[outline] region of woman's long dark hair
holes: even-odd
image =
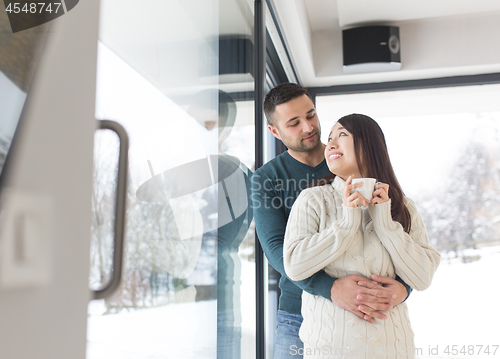
[[[357,164],[363,178],[375,178],[379,181],[389,185],[389,197],[391,200],[391,215],[393,220],[399,222],[405,231],[409,234],[411,225],[411,216],[404,202],[404,194],[394,172],[392,165],[390,161],[384,135],[378,124],[371,118],[365,115],[359,114],[350,114],[339,119],[338,122],[353,136],[353,140]],[[322,185],[332,182],[337,175],[333,174],[316,181],[312,186]]]

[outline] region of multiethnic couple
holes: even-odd
[[[305,87],[287,82],[272,89],[265,98],[264,109],[271,133],[289,149],[258,169],[252,177],[252,198],[257,234],[269,263],[282,275],[279,284],[281,291],[278,314],[274,358],[414,358],[413,334],[405,301],[412,289],[423,290],[429,286],[440,261],[440,253],[430,245],[422,218],[412,200],[404,195],[393,170],[382,131],[372,118],[357,113],[341,117],[330,131],[326,145],[320,141],[320,123],[312,100]],[[375,178],[377,183],[363,196],[359,190],[365,183],[353,180]],[[305,178],[314,180],[304,189],[298,186]],[[285,186],[270,186],[269,183],[285,183]]]

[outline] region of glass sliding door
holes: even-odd
[[[255,164],[253,87],[253,13],[248,0],[160,0],[139,3],[131,0],[101,0],[101,10],[97,84],[96,118],[115,120],[124,126],[130,137],[130,161],[125,263],[122,285],[112,298],[90,302],[89,309],[87,359],[107,358],[255,358],[255,268],[253,215],[249,205],[249,179]],[[110,276],[112,206],[115,169],[111,164],[116,156],[116,138],[104,132],[96,135],[95,150],[94,194],[90,285],[95,289],[106,283]]]

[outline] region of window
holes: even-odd
[[[255,165],[254,120],[253,100],[248,95],[253,86],[249,60],[253,55],[249,39],[252,33],[253,15],[248,3],[239,1],[162,1],[139,7],[135,1],[102,1],[97,83],[96,118],[115,120],[125,127],[130,137],[130,160],[125,259],[122,287],[111,298],[92,302],[89,307],[87,359],[107,358],[255,358],[256,337],[254,228],[248,202],[247,181]],[[99,287],[109,279],[112,200],[115,170],[112,165],[117,141],[106,133],[98,133],[95,144],[94,207],[93,242],[91,252],[91,286]]]
[[[316,100],[318,113],[321,119],[323,142],[333,124],[342,116],[351,113],[362,113],[375,119],[384,132],[392,163],[399,181],[406,195],[414,200],[424,219],[431,242],[442,253],[442,260],[430,288],[422,293],[414,291],[407,302],[415,335],[416,350],[422,359],[440,356],[461,357],[460,350],[474,346],[474,355],[478,355],[479,345],[488,346],[493,353],[496,337],[492,324],[500,318],[484,300],[500,294],[491,281],[500,268],[500,136],[500,85],[473,86],[326,96],[318,96]]]

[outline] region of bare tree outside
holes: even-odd
[[[451,173],[447,176],[448,182],[443,186],[445,190],[436,194],[429,194],[419,199],[418,203],[422,208],[422,213],[433,245],[441,251],[455,257],[460,257],[464,262],[474,260],[478,258],[464,254],[464,249],[475,249],[479,247],[499,243],[500,231],[498,220],[500,213],[500,182],[499,178],[500,166],[494,154],[498,153],[499,148],[489,148],[478,142],[471,142],[465,144],[457,162],[453,166]]]

